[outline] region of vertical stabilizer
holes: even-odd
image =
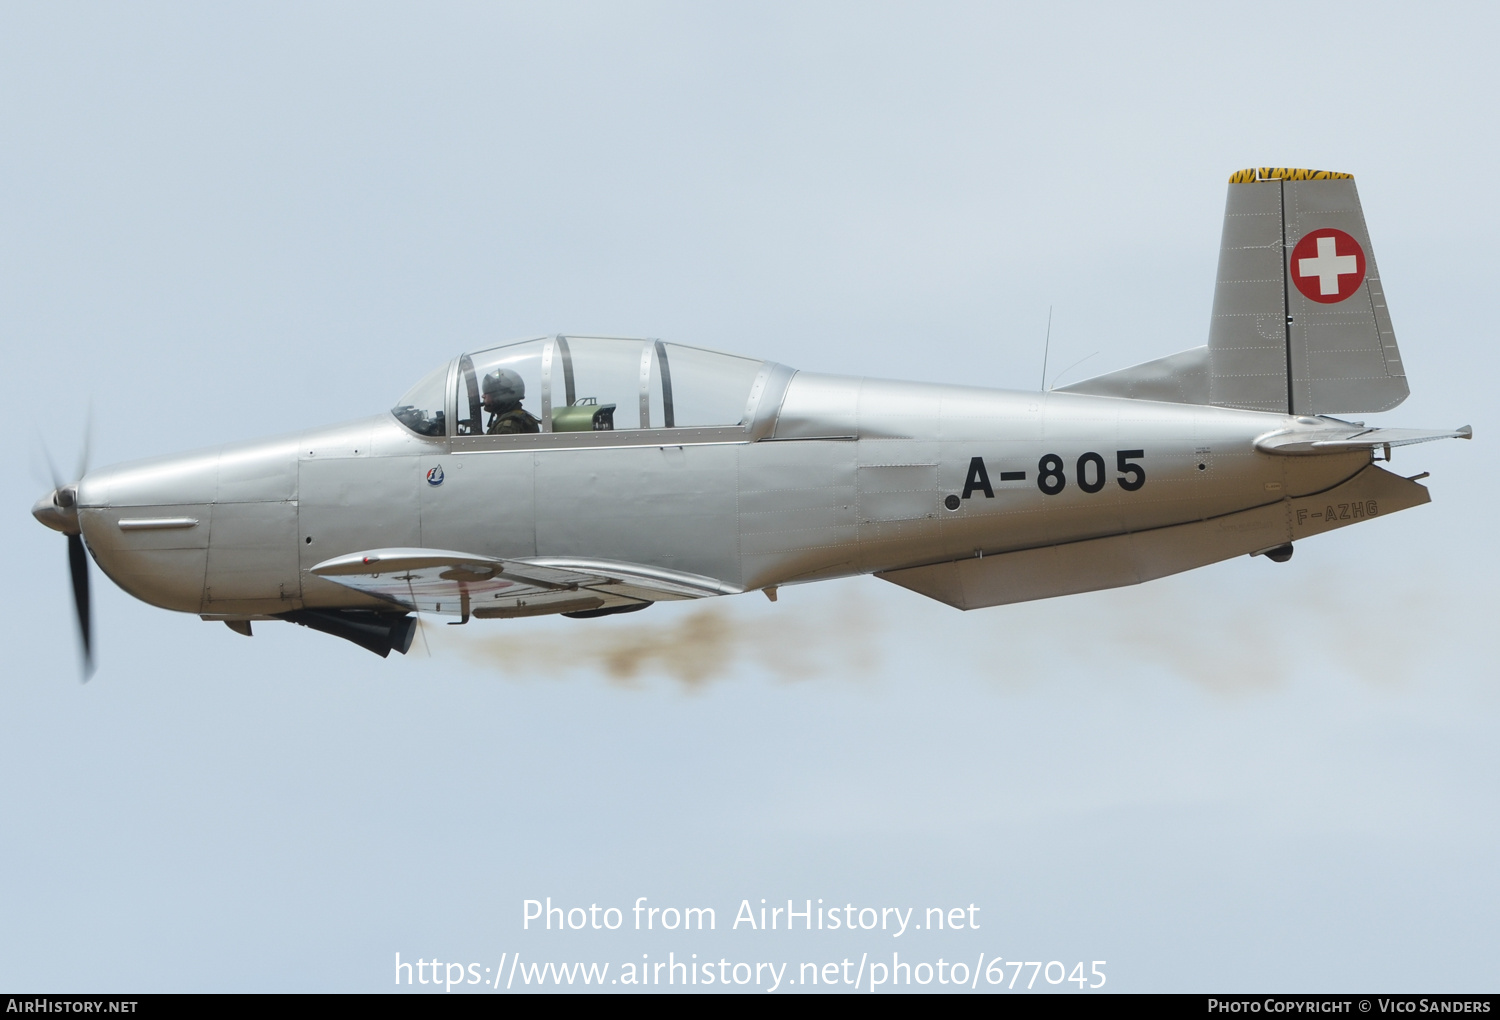
[[[1397,406],[1409,392],[1352,174],[1284,168],[1251,168],[1231,175],[1208,344],[1210,359],[1209,403],[1221,406],[1301,414],[1376,412]]]

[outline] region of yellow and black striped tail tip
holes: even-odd
[[[1282,180],[1300,181],[1315,180],[1354,179],[1352,174],[1339,172],[1285,167],[1251,167],[1234,172],[1229,179],[1229,184],[1250,183],[1259,181]]]

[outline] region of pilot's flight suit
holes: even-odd
[[[515,405],[492,416],[486,430],[486,434],[491,435],[534,433],[540,433],[540,421],[519,405]]]

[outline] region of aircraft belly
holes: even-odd
[[[1339,481],[1353,476],[1372,461],[1368,450],[1354,450],[1348,452],[1317,455],[1312,457],[1274,456],[1269,459],[1280,462],[1274,466],[1279,469],[1283,493],[1295,497],[1322,491]]]
[[[735,461],[737,446],[728,444],[543,451],[536,452],[535,497],[535,555],[608,559],[687,572],[736,583],[741,575],[735,521],[738,486]]]
[[[414,546],[420,545],[420,487],[426,484],[418,456],[374,457],[364,455],[339,457],[303,457],[299,463],[299,530],[296,545],[300,558],[302,596],[306,607],[388,607],[388,603],[307,573],[312,566],[332,557],[371,548]]]
[[[973,609],[1135,584],[1261,550],[1428,502],[1430,497],[1423,486],[1369,464],[1354,477],[1322,493],[1279,501],[1205,520],[1067,543],[885,572],[877,576],[958,608]]]

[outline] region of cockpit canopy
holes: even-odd
[[[420,435],[438,437],[740,426],[748,424],[759,389],[755,384],[774,367],[772,363],[649,339],[559,335],[522,341],[464,355],[424,377],[391,411],[398,420]]]

